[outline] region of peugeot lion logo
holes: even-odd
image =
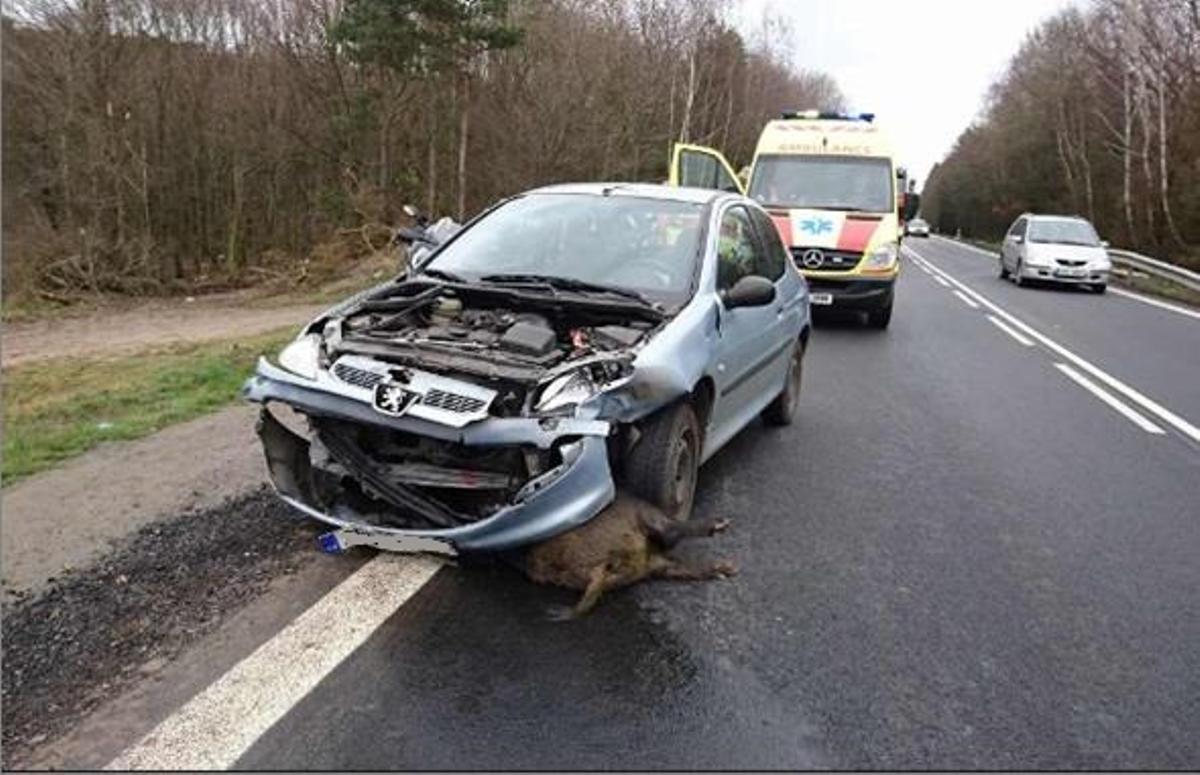
[[[819,268],[824,262],[824,255],[822,251],[817,249],[811,249],[804,252],[801,261],[804,267],[811,269]]]
[[[375,387],[374,402],[375,408],[382,413],[398,417],[404,415],[421,398],[419,394],[404,387],[390,382],[382,382]]]

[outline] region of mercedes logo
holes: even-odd
[[[819,268],[824,262],[824,255],[822,251],[817,249],[810,249],[803,253],[801,261],[804,267],[811,269]]]

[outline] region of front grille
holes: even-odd
[[[1056,259],[1056,263],[1061,266],[1070,267],[1076,267],[1085,265],[1088,261],[1084,260]]]
[[[854,269],[862,258],[862,254],[857,252],[818,249],[802,247],[792,247],[791,252],[795,264],[799,269],[813,271],[850,271]],[[815,263],[815,258],[819,255],[821,260],[819,264]],[[806,264],[806,253],[809,260]]]
[[[488,401],[476,397],[463,395],[435,388],[428,388],[422,396],[421,402],[428,407],[459,414],[469,414],[478,412],[486,408]],[[372,389],[384,379],[384,375],[339,362],[333,368],[333,374],[341,381],[366,389]]]
[[[456,394],[436,389],[430,389],[424,395],[422,402],[425,406],[433,407],[455,413],[473,413],[481,410],[486,406],[486,402],[480,399]]]
[[[334,375],[343,382],[367,389],[371,389],[383,379],[383,375],[338,362],[333,369]]]

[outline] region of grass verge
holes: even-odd
[[[0,471],[4,486],[94,448],[104,441],[135,439],[223,407],[237,399],[240,386],[252,371],[259,354],[275,352],[294,334],[294,326],[253,337],[156,348],[135,355],[101,359],[60,358],[4,369],[4,426],[3,461]]]

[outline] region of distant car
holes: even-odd
[[[905,236],[912,236],[929,237],[930,233],[930,228],[927,222],[920,218],[916,218],[907,222],[905,226]]]
[[[584,184],[540,189],[505,200],[445,238],[426,230],[407,230],[408,239],[434,245],[400,276],[321,313],[271,362],[263,358],[245,388],[247,399],[264,404],[259,428],[271,478],[281,497],[298,510],[338,529],[321,537],[330,552],[361,543],[390,551],[449,553],[507,550],[547,539],[589,521],[613,499],[617,482],[681,522],[691,510],[699,465],[758,416],[778,426],[791,422],[800,394],[802,358],[810,327],[809,293],[768,213],[750,198],[712,190],[636,185]]]
[[[1096,293],[1105,293],[1112,266],[1107,250],[1108,243],[1101,240],[1091,223],[1081,217],[1025,214],[1018,217],[1007,233],[1001,246],[999,274],[1002,279],[1011,278],[1018,287],[1031,280],[1086,286]]]

